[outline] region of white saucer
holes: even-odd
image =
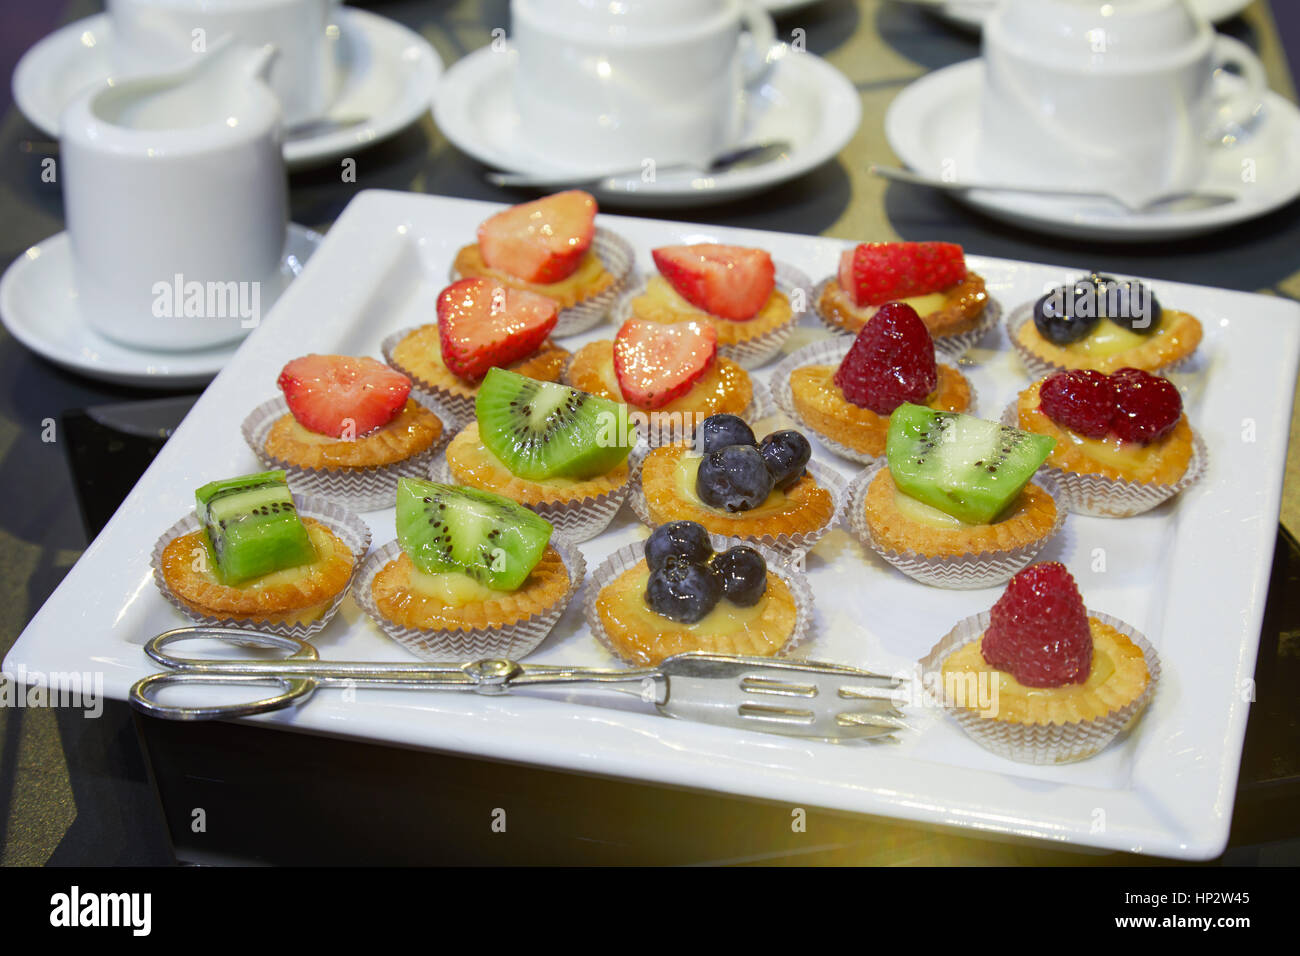
[[[1207,146],[1208,169],[1199,189],[1239,194],[1238,200],[1209,208],[1165,208],[1157,212],[1133,213],[1106,201],[984,191],[951,194],[995,218],[1042,232],[1074,238],[1146,241],[1198,235],[1266,214],[1300,195],[1300,110],[1271,91],[1266,97],[1261,115],[1249,137],[1235,147]],[[886,137],[896,155],[914,171],[939,177],[948,169],[975,170],[984,70],[982,60],[974,59],[932,72],[910,84],[892,101],[885,118]],[[1243,162],[1253,163],[1253,182],[1243,182]]]
[[[993,5],[986,0],[966,0],[953,0],[941,5],[926,3],[926,8],[931,9],[939,16],[960,27],[977,31],[981,29],[985,18],[990,14]],[[1252,0],[1190,0],[1191,6],[1207,19],[1215,23],[1222,22],[1239,14],[1251,4]]]
[[[361,10],[342,7],[338,12],[338,35],[334,38],[341,88],[328,116],[337,118],[368,117],[365,123],[287,142],[284,149],[285,161],[292,169],[336,158],[398,132],[427,113],[429,98],[444,67],[436,52],[421,36],[392,20]],[[113,34],[110,18],[105,13],[74,22],[48,35],[25,53],[14,71],[12,87],[15,103],[27,119],[46,134],[57,139],[59,118],[64,107],[80,90],[106,79],[111,73]]]
[[[786,139],[794,148],[784,157],[763,165],[707,176],[664,172],[654,183],[644,183],[636,176],[591,190],[596,197],[623,206],[677,207],[710,203],[752,194],[796,177],[835,156],[855,134],[861,118],[860,96],[852,83],[830,64],[809,52],[794,52],[782,45],[763,84],[748,93],[741,143]],[[485,164],[507,171],[542,174],[571,171],[529,148],[522,140],[511,80],[517,54],[512,50],[497,52],[486,46],[453,64],[439,84],[432,103],[436,124],[454,145]]]
[[[15,339],[49,361],[80,374],[111,383],[151,388],[184,388],[205,385],[228,363],[240,342],[192,352],[152,352],[133,349],[106,339],[87,326],[79,310],[68,233],[62,232],[26,250],[0,276],[0,319]],[[300,225],[290,223],[280,271],[283,281],[263,296],[262,308],[264,316],[317,248],[323,236]]]

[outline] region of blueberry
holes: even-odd
[[[683,520],[668,523],[657,527],[648,538],[645,548],[645,558],[651,571],[662,568],[669,557],[675,555],[683,558],[690,563],[706,564],[714,553],[706,529],[696,522]]]
[[[676,556],[670,556],[664,566],[650,574],[645,594],[646,604],[658,614],[678,622],[690,624],[701,620],[715,607],[722,595],[722,583],[717,573],[706,565],[695,564]]]
[[[756,446],[757,442],[752,429],[738,416],[730,414],[715,414],[707,418],[701,423],[700,430],[701,451],[707,453],[732,445],[745,445]]]
[[[1112,280],[1113,287],[1108,288],[1106,303],[1103,314],[1112,322],[1139,334],[1151,334],[1157,329],[1162,315],[1162,309],[1154,294],[1143,284],[1134,280],[1119,282]]]
[[[1085,282],[1080,282],[1071,287],[1059,287],[1047,293],[1037,300],[1033,309],[1033,320],[1040,334],[1053,344],[1066,345],[1084,338],[1096,327],[1101,318],[1092,307],[1094,300],[1091,287]]]
[[[732,445],[706,454],[701,458],[696,481],[696,493],[705,504],[731,512],[749,510],[763,504],[773,488],[773,479],[762,456],[756,447],[747,445]]]
[[[784,490],[795,484],[803,475],[811,456],[811,446],[805,437],[797,430],[782,430],[768,435],[759,443],[758,450],[763,458],[777,488]]]
[[[756,604],[765,592],[767,573],[765,560],[755,549],[744,546],[737,546],[715,556],[711,563],[721,582],[723,595],[734,604],[747,607]]]

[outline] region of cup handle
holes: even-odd
[[[1221,140],[1226,136],[1233,135],[1240,126],[1245,124],[1258,109],[1268,88],[1266,74],[1261,61],[1247,45],[1229,36],[1216,34],[1213,48],[1215,74],[1229,64],[1238,67],[1245,86],[1239,90],[1215,89],[1212,94],[1213,112],[1205,137],[1212,142]]]
[[[769,55],[775,43],[775,27],[771,14],[758,6],[756,0],[744,0],[741,6],[741,20],[744,27],[748,32],[748,37],[742,39],[742,67],[744,83],[747,87],[760,80],[769,67]]]

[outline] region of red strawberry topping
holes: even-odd
[[[930,334],[914,309],[902,303],[889,303],[881,308],[859,332],[847,354],[834,375],[834,381],[849,402],[882,415],[890,415],[899,405],[910,402],[922,404],[937,386],[938,376],[933,343]]]
[[[357,438],[383,426],[393,419],[406,404],[412,383],[406,376],[374,359],[334,355],[311,354],[291,361],[283,369],[276,383],[284,393],[288,408],[297,422],[312,432],[336,438]]]
[[[1009,673],[1023,685],[1030,687],[1057,687],[1086,681],[1090,672],[1093,647],[1087,612],[1074,579],[1059,561],[1031,565],[1014,576],[990,613],[990,623],[982,638],[981,651],[986,662],[994,668]]]
[[[1112,434],[1124,442],[1149,444],[1170,433],[1182,417],[1182,400],[1177,388],[1166,379],[1135,368],[1124,368],[1108,376],[1098,371],[1076,370],[1057,372],[1045,379],[1040,387],[1040,410],[1055,422],[1085,437],[1102,438]]]
[[[1046,379],[1040,388],[1040,406],[1042,411],[1054,421],[1083,436],[1102,439],[1110,432],[1116,397],[1111,378],[1104,373],[1092,370],[1071,370],[1053,374]]]
[[[712,326],[692,321],[669,324],[662,324],[629,318],[618,331],[613,347],[613,364],[624,399],[643,409],[659,408],[688,391],[713,363],[717,349],[717,334]]]
[[[594,238],[597,205],[594,197],[582,191],[570,190],[511,207],[489,218],[478,228],[478,239],[481,255],[488,266],[529,282],[552,283],[565,279],[575,271]]]
[[[951,287],[964,279],[967,272],[962,247],[958,244],[939,242],[897,242],[893,243],[864,243],[842,254],[838,270],[838,283],[857,307],[879,305],[889,301],[936,292]]]
[[[770,255],[763,250],[711,243],[671,246],[652,250],[652,256],[660,272],[679,294],[693,305],[715,316],[730,320],[743,320],[753,318],[768,300],[775,286],[775,269]]]
[[[555,300],[531,292],[511,288],[492,280],[476,277],[459,280],[442,291],[437,302],[437,308],[442,360],[448,369],[465,381],[478,381],[492,366],[504,366],[533,354],[544,342],[559,318]]]

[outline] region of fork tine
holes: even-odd
[[[902,719],[901,713],[896,716],[890,716],[868,712],[855,711],[853,712],[843,712],[836,715],[835,722],[837,726],[846,727],[873,727],[891,730],[909,730],[913,729]]]

